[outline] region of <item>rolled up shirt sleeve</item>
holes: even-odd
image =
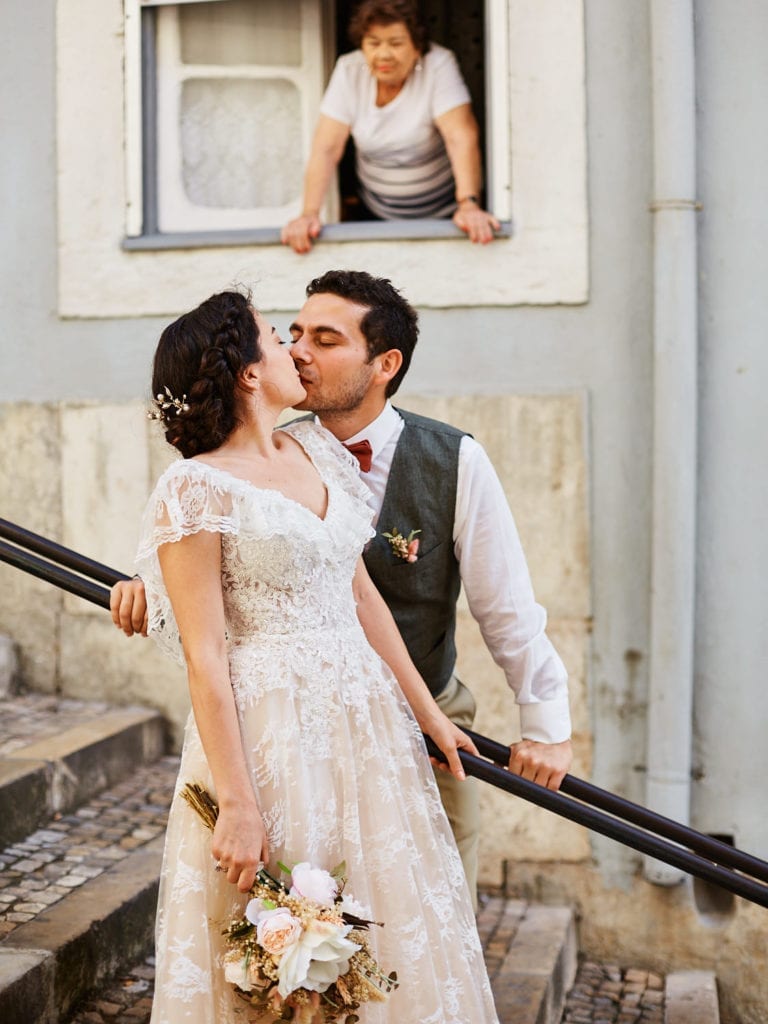
[[[499,479],[484,449],[473,438],[464,436],[460,449],[454,531],[454,548],[470,610],[495,661],[503,670],[520,707],[522,738],[548,743],[559,743],[569,738],[571,734],[567,671],[546,633],[547,617],[545,609],[536,602],[526,561],[514,519]]]

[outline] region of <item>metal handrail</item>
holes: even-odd
[[[467,773],[582,825],[695,876],[702,878],[764,907],[768,907],[768,886],[718,864],[603,812],[516,775],[492,763],[460,750],[459,756]],[[444,762],[446,758],[429,737],[425,737],[430,755]]]
[[[484,757],[459,751],[459,756],[468,774],[693,875],[702,878],[761,906],[768,907],[768,868],[767,862],[573,776],[566,775],[557,793],[508,771],[509,747],[471,730],[465,730]],[[109,608],[109,586],[130,577],[0,518],[0,554],[0,560],[42,579],[104,608]],[[429,737],[424,736],[430,755],[444,762],[445,757]]]
[[[567,773],[561,784],[559,791],[687,847],[709,858],[717,863],[735,868],[768,883],[768,863],[731,845],[676,821]],[[481,754],[504,768],[508,764],[510,753],[509,747],[467,729],[466,733],[474,742]]]
[[[0,560],[45,581],[53,583],[61,589],[83,598],[104,608],[109,608],[109,589],[62,567],[19,548],[0,540]],[[130,577],[116,573],[113,582]]]

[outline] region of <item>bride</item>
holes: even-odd
[[[370,931],[374,956],[387,971],[396,970],[400,985],[386,1004],[364,1003],[356,1013],[365,1024],[494,1024],[497,1020],[461,863],[434,782],[421,731],[445,753],[451,773],[464,778],[457,749],[477,752],[469,739],[441,713],[414,667],[386,606],[367,576],[360,553],[372,533],[366,486],[360,482],[353,457],[322,427],[306,420],[275,430],[278,415],[306,395],[287,346],[242,293],[224,292],[213,296],[163,330],[154,359],[152,389],[166,438],[182,455],[158,480],[145,511],[137,563],[147,591],[150,633],[167,652],[186,663],[192,710],[186,729],[177,789],[168,824],[157,920],[157,973],[151,1024],[235,1024],[253,1013],[224,978],[222,929],[242,912],[261,864],[278,876],[280,866],[306,861],[329,870],[344,860],[349,890],[369,918],[386,924]],[[212,836],[178,792],[193,781],[206,787],[218,802],[219,814]]]

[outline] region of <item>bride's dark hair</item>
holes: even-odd
[[[235,404],[235,389],[239,374],[251,363],[259,362],[262,356],[258,330],[250,297],[234,291],[226,291],[212,296],[165,328],[159,340],[153,363],[152,390],[157,410],[153,415],[164,423],[166,440],[186,458],[218,448],[226,439],[238,423]]]

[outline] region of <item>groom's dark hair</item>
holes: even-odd
[[[360,328],[366,340],[369,361],[378,355],[391,349],[398,349],[402,355],[402,364],[398,372],[387,385],[386,394],[388,398],[396,392],[409,367],[419,333],[418,314],[388,279],[374,277],[366,272],[358,271],[332,270],[311,281],[306,289],[307,296],[318,294],[332,294],[367,308],[368,312],[361,319]]]

